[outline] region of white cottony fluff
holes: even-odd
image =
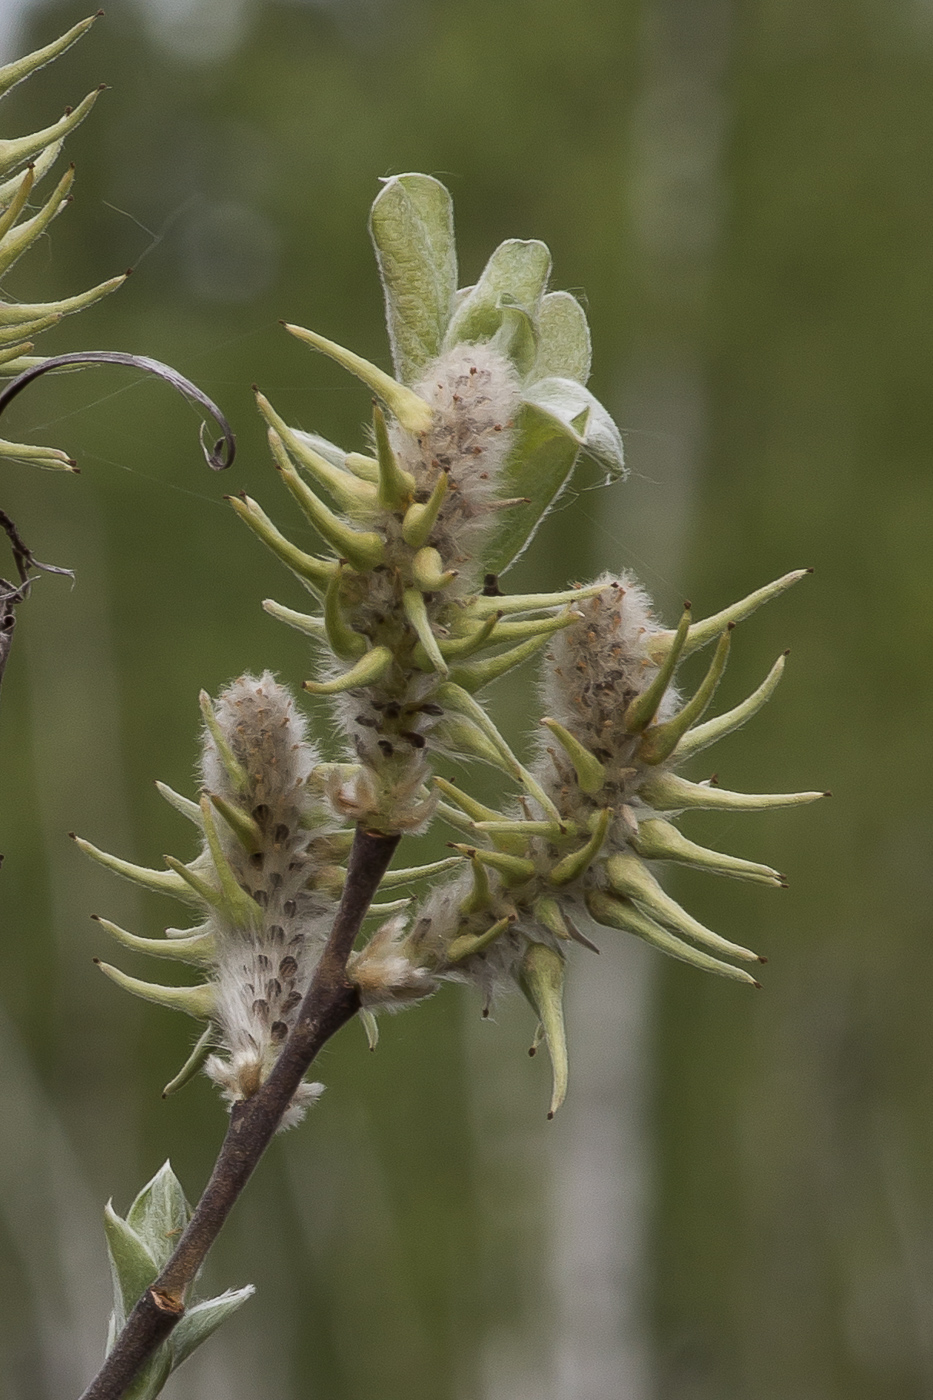
[[[368,1009],[398,1010],[433,993],[439,985],[426,969],[412,962],[403,943],[407,920],[404,916],[397,916],[382,925],[362,950],[351,957],[348,968],[350,978],[358,988],[362,1005]]]
[[[575,606],[583,615],[582,621],[555,634],[550,644],[547,664],[543,672],[544,712],[562,723],[594,754],[610,763],[630,762],[632,736],[626,733],[622,717],[628,704],[650,684],[659,669],[649,654],[648,643],[653,635],[663,630],[654,615],[651,600],[641,584],[628,572],[617,576],[607,573],[594,581],[605,585],[603,591]],[[665,719],[676,705],[676,692],[667,687],[658,718]]]
[[[435,411],[432,429],[418,438],[395,427],[392,442],[402,466],[413,475],[419,492],[430,494],[441,471],[448,473],[449,491],[440,513],[435,534],[437,547],[447,567],[461,568],[470,562],[490,524],[489,511],[495,508],[502,468],[514,442],[513,424],[520,402],[520,384],[511,360],[489,345],[458,344],[429,365],[415,390]]]

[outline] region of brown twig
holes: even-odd
[[[24,541],[11,517],[4,511],[0,509],[0,528],[8,537],[19,579],[19,585],[14,585],[4,578],[0,578],[0,683],[2,681],[10,650],[16,620],[15,607],[28,596],[31,581],[29,575],[30,569],[38,569],[48,572],[73,576],[70,570],[43,564],[36,559],[28,545]]]
[[[363,919],[399,841],[398,835],[386,835],[357,828],[350,856],[347,879],[336,919],[293,1029],[268,1079],[252,1097],[233,1108],[230,1124],[209,1181],[189,1223],[163,1272],[137,1302],[105,1363],[80,1400],[119,1400],[141,1367],[184,1315],[186,1292],[232,1208],[272,1138],[298,1086],[319,1050],[359,1009],[358,991],[346,976],[346,964]]]

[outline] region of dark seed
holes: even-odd
[[[283,909],[286,916],[293,917],[296,912],[296,902],[293,900],[286,900],[283,906]]]
[[[282,987],[280,983],[276,978],[272,978],[267,982],[265,990],[266,996],[270,1002],[279,999],[282,994]]]
[[[253,1015],[264,1020],[268,1018],[270,1008],[268,1002],[263,999],[257,999],[252,1002],[251,1009]]]
[[[267,819],[269,815],[269,807],[265,804],[259,804],[252,809],[252,815],[255,820],[262,825]]]
[[[284,1041],[288,1034],[288,1027],[286,1023],[280,1020],[272,1023],[270,1030],[270,1034],[271,1038],[274,1043],[280,1043]]]
[[[283,823],[278,823],[275,829],[274,837],[275,843],[283,843],[288,840],[290,833],[289,827]]]
[[[298,971],[298,964],[296,959],[289,954],[280,960],[278,971],[281,977],[287,979],[294,977]]]
[[[251,867],[257,870],[261,870],[264,862],[264,852],[254,852],[249,857],[249,863]]]
[[[302,1002],[302,996],[300,992],[296,991],[291,991],[282,1004],[282,1014],[287,1014],[296,1008]]]

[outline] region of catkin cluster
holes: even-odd
[[[142,939],[106,921],[99,920],[125,947],[198,967],[206,979],[196,986],[164,986],[141,981],[105,964],[100,965],[118,984],[149,1000],[187,1012],[208,1024],[193,1055],[170,1091],[202,1066],[231,1104],[251,1096],[268,1075],[292,1027],[328,933],[345,876],[341,864],[352,836],[339,830],[321,796],[317,771],[319,755],[306,736],[306,723],[287,690],[267,672],[259,678],[243,676],[224,690],[215,706],[202,695],[204,719],[200,803],[193,803],[160,784],[163,795],[196,824],[203,838],[200,853],[188,864],[166,856],[167,872],[151,871],[114,858],[81,840],[82,849],[108,867],[149,888],[173,895],[192,908],[197,922],[184,930],[168,929],[164,939]],[[301,1085],[282,1126],[291,1126],[317,1094],[317,1086]]]
[[[681,762],[746,722],[770,698],[784,667],[782,656],[759,688],[741,704],[711,720],[703,720],[724,669],[734,624],[801,577],[798,571],[715,616],[695,624],[687,608],[676,631],[660,626],[644,589],[630,576],[604,576],[577,606],[577,621],[555,635],[544,661],[542,688],[545,733],[519,808],[503,814],[486,809],[448,782],[440,785],[451,801],[441,813],[475,840],[456,846],[471,862],[471,877],[460,876],[430,893],[413,922],[408,944],[410,956],[430,967],[436,977],[477,982],[488,1003],[500,987],[518,983],[537,1011],[554,1065],[553,1113],[564,1096],[568,1070],[561,1003],[566,949],[572,940],[594,948],[587,931],[595,924],[627,932],[700,969],[759,985],[737,962],[756,961],[758,955],[703,926],[666,893],[650,867],[657,861],[672,861],[777,888],[784,878],[770,867],[702,847],[684,836],[671,819],[688,809],[755,810],[812,802],[823,793],[743,795],[683,779],[674,770]],[[713,659],[693,695],[682,701],[674,679],[683,656],[717,640]]]
[[[371,228],[383,279],[396,378],[315,332],[287,326],[299,340],[331,356],[364,381],[376,399],[369,453],[348,452],[285,422],[260,393],[276,470],[328,551],[321,558],[296,548],[249,497],[231,501],[240,516],[316,597],[322,611],[310,615],[268,600],[266,610],[320,642],[318,673],[304,684],[310,693],[334,698],[338,724],[349,743],[348,765],[335,775],[328,791],[338,816],[387,832],[419,831],[435,810],[428,750],[484,758],[490,749],[483,722],[471,711],[470,697],[523,660],[572,619],[566,593],[499,600],[495,576],[522,551],[541,517],[562,489],[581,450],[590,452],[610,474],[622,472],[619,431],[584,386],[589,369],[589,335],[583,310],[570,294],[547,292],[551,258],[544,244],[511,240],[496,249],[476,286],[458,289],[451,206],[447,190],[425,175],[406,175],[389,182],[374,206]]]
[[[211,726],[205,725],[202,771],[205,791],[227,820],[217,825],[217,841],[237,885],[256,908],[240,901],[241,917],[235,917],[235,907],[213,909],[208,925],[216,932],[216,961],[212,969],[215,1021],[222,1050],[209,1056],[204,1068],[231,1103],[249,1097],[265,1079],[291,1029],[331,923],[343,872],[335,862],[346,846],[334,841],[318,799],[309,791],[309,780],[320,756],[307,739],[305,723],[288,692],[267,673],[259,681],[245,676],[223,691]],[[303,1084],[289,1110],[294,1120],[317,1093],[317,1086]]]
[[[312,596],[311,613],[266,599],[266,611],[312,638],[317,666],[303,688],[329,706],[345,749],[339,762],[320,764],[285,691],[268,676],[236,682],[206,714],[204,793],[198,805],[170,796],[204,832],[203,852],[187,866],[169,859],[169,872],[144,872],[87,848],[115,869],[196,904],[202,921],[182,936],[143,941],[108,926],[127,945],[197,963],[208,970],[200,988],[156,988],[106,969],[130,990],[205,1017],[209,1026],[181,1079],[199,1058],[231,1102],[249,1096],[266,1077],[293,1023],[345,878],[350,823],[389,835],[421,830],[436,813],[455,829],[454,854],[429,866],[389,871],[381,889],[429,876],[435,882],[414,913],[391,918],[349,958],[367,1033],[375,1043],[374,1012],[409,1006],[448,979],[475,982],[488,1004],[502,985],[520,986],[537,1014],[554,1066],[552,1113],[564,1097],[568,1070],[562,1006],[566,954],[573,941],[594,949],[593,926],[625,931],[696,967],[753,985],[754,952],[703,926],[665,892],[654,871],[669,860],[774,888],[784,879],[770,867],[700,846],[678,830],[677,818],[690,809],[752,810],[810,802],[822,793],[743,795],[682,777],[681,764],[752,717],[778,685],[784,657],[746,701],[711,719],[705,717],[725,667],[734,625],[803,576],[798,570],[699,623],[686,606],[676,629],[662,626],[643,587],[626,573],[554,593],[506,594],[498,582],[563,489],[580,455],[592,457],[610,478],[622,475],[619,430],[585,387],[591,359],[583,308],[568,293],[547,291],[551,259],[543,243],[509,240],[496,249],[474,287],[458,288],[450,197],[435,179],[409,174],[389,181],[373,207],[371,227],[385,293],[395,377],[315,332],[287,326],[300,341],[338,361],[366,384],[375,403],[368,451],[347,451],[282,419],[264,395],[258,394],[276,472],[322,544],[320,555],[294,545],[249,496],[230,504]],[[530,768],[520,762],[478,698],[484,688],[543,648],[541,742]],[[500,812],[432,771],[443,758],[480,760],[502,771],[516,794]],[[677,684],[683,659],[709,645],[713,657],[692,693]],[[294,1118],[314,1091],[304,1088],[292,1108]]]

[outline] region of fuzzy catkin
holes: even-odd
[[[597,806],[611,805],[618,811],[622,805],[637,799],[637,789],[647,770],[636,754],[642,737],[627,730],[623,717],[629,704],[651,684],[659,669],[648,648],[651,637],[664,630],[654,616],[652,601],[640,583],[628,572],[617,576],[606,573],[595,581],[606,585],[599,594],[577,605],[583,620],[555,635],[549,648],[541,682],[544,712],[560,722],[606,767],[606,783],[596,802],[580,790],[570,762],[545,734],[541,739],[541,754],[534,768],[537,776],[566,819],[583,819]],[[656,719],[661,723],[677,709],[678,691],[671,683],[659,703]]]
[[[519,382],[511,361],[490,345],[458,344],[429,365],[415,390],[435,411],[432,428],[418,439],[396,427],[393,431],[393,444],[402,466],[414,477],[418,494],[429,495],[441,470],[448,474],[449,492],[439,514],[432,542],[447,566],[462,571],[461,589],[475,577],[480,547],[488,532],[500,487],[501,472],[514,442],[513,424],[520,400]]]
[[[306,737],[306,726],[288,691],[267,672],[258,679],[244,675],[224,691],[214,709],[218,726],[246,776],[244,788],[234,783],[210,731],[205,731],[202,770],[205,788],[246,811],[258,830],[254,849],[248,851],[232,831],[220,824],[223,849],[237,882],[255,903],[257,915],[251,928],[215,913],[211,919],[217,942],[217,960],[212,973],[216,998],[215,1020],[223,1052],[210,1057],[205,1069],[231,1102],[250,1096],[266,1078],[292,1026],[328,932],[335,901],[326,886],[330,865],[325,832],[309,833],[309,776],[319,756]],[[320,1091],[316,1086],[301,1085],[283,1126],[291,1126]]]

